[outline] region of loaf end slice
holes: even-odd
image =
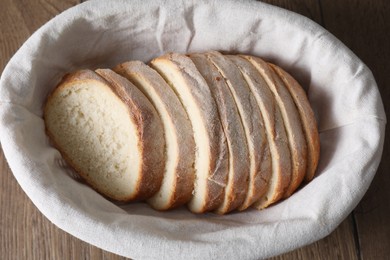
[[[139,148],[140,139],[138,126],[133,117],[132,112],[111,88],[110,83],[91,70],[80,70],[66,76],[58,86],[49,96],[44,108],[44,118],[46,131],[52,142],[64,158],[87,183],[100,193],[109,198],[120,201],[128,201],[137,199],[151,192],[143,190],[142,182],[145,182],[145,172],[142,160],[142,152]],[[155,179],[149,181],[154,184]],[[159,178],[157,175],[157,183]]]

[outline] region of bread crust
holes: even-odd
[[[197,148],[197,152],[195,162],[195,176],[196,181],[205,181],[205,187],[199,187],[195,182],[193,196],[188,204],[188,208],[194,213],[202,213],[214,210],[222,203],[224,196],[224,190],[227,182],[228,162],[228,154],[225,136],[218,116],[218,112],[215,102],[212,98],[210,91],[204,79],[200,74],[191,60],[185,55],[177,53],[168,53],[151,61],[151,66],[158,71],[174,90],[179,97],[182,103],[184,103],[182,94],[189,95],[193,101],[200,115],[201,122],[197,121],[194,117],[191,116],[191,111],[186,110],[193,128],[196,126],[202,129],[205,133],[203,137],[207,142],[207,147],[200,147],[200,141],[195,137],[195,141]],[[181,80],[183,84],[179,86],[175,86],[169,83],[168,75],[164,75],[158,67],[165,66]],[[200,150],[208,150],[209,156],[207,162],[198,162]],[[206,163],[207,168],[206,172],[199,172],[196,166],[203,163]],[[204,188],[204,193],[199,190]],[[201,201],[201,205],[198,205],[198,201]],[[205,179],[202,178],[205,174]]]
[[[247,56],[246,58],[253,64],[263,77],[274,96],[277,104],[279,106],[288,138],[288,142],[291,155],[292,171],[290,183],[284,195],[285,198],[289,197],[298,187],[301,183],[306,173],[307,155],[307,147],[298,111],[292,98],[289,92],[275,72],[265,61],[258,57],[251,57]]]
[[[117,95],[108,81],[93,71],[89,70],[79,70],[65,75],[52,93],[50,93],[45,104],[44,109],[45,130],[51,141],[67,162],[78,174],[82,179],[98,192],[107,198],[124,202],[141,199],[148,196],[153,192],[154,188],[159,182],[159,173],[155,174],[154,177],[148,180],[142,176],[141,177],[137,187],[135,187],[133,194],[126,196],[120,196],[112,191],[103,191],[99,184],[94,183],[90,178],[87,173],[82,170],[77,163],[74,162],[69,155],[64,152],[56,139],[56,135],[53,134],[48,127],[48,123],[46,117],[52,105],[53,96],[65,89],[79,83],[89,83],[94,84],[98,83],[102,86],[106,86],[108,91],[119,100],[117,101],[122,103],[122,99]],[[140,173],[135,173],[138,174],[145,175],[145,168],[143,168]],[[143,184],[146,180],[149,184],[147,185]],[[130,116],[130,109],[129,111],[129,118]],[[147,188],[143,186],[148,186]]]
[[[139,61],[130,61],[117,65],[114,69],[80,70],[67,74],[48,96],[43,109],[46,132],[52,143],[83,181],[108,199],[125,202],[146,200],[154,209],[163,210],[172,209],[186,204],[192,213],[214,212],[218,214],[225,214],[234,210],[243,210],[251,206],[258,209],[262,209],[292,195],[303,181],[309,182],[314,178],[320,155],[320,140],[315,115],[304,90],[294,78],[281,68],[258,57],[246,55],[223,55],[215,50],[204,53],[183,54],[177,53],[168,53],[151,61],[149,66]],[[63,130],[63,125],[68,125],[70,130]],[[90,142],[90,146],[79,146]],[[57,107],[53,110],[56,101]]]
[[[69,155],[65,153],[57,140],[56,135],[50,131],[47,117],[53,101],[55,95],[66,88],[71,87],[71,84],[78,82],[76,81],[83,82],[93,80],[97,81],[106,85],[107,83],[102,78],[97,75],[93,71],[85,69],[86,70],[80,70],[64,75],[61,80],[57,85],[55,89],[49,94],[45,103],[44,108],[43,118],[45,123],[45,131],[48,136],[51,143],[60,153],[61,155],[67,163],[78,174],[82,181],[86,183],[92,188],[99,193],[107,198],[125,202],[130,201],[130,197],[119,197],[114,194],[109,194],[106,192],[102,192],[99,186],[89,179],[89,178],[85,172],[81,170],[77,163],[74,162]],[[113,96],[116,94],[112,92]]]
[[[128,80],[109,69],[97,69],[96,73],[106,80],[111,88],[124,103],[128,106],[130,115],[137,128],[139,139],[138,146],[141,156],[140,178],[136,192],[130,200],[141,200],[149,198],[155,194],[159,189],[163,179],[165,160],[165,141],[162,130],[163,128],[161,120],[156,110],[147,98]]]
[[[289,91],[295,103],[299,113],[303,128],[307,144],[308,150],[308,156],[306,173],[305,177],[305,181],[307,182],[311,181],[314,177],[317,168],[320,155],[320,140],[317,126],[317,122],[314,113],[307,97],[306,93],[299,83],[288,73],[284,70],[274,64],[269,64],[273,69],[283,81],[285,85]]]
[[[114,71],[131,81],[138,89],[144,93],[155,107],[161,118],[163,118],[163,114],[167,115],[166,120],[162,120],[165,129],[166,153],[167,160],[175,162],[172,168],[168,168],[168,163],[165,164],[165,173],[163,185],[168,186],[170,195],[163,199],[163,186],[161,186],[160,190],[147,201],[152,207],[158,210],[166,210],[178,207],[188,202],[191,198],[194,185],[194,174],[195,146],[191,124],[183,107],[175,93],[158,73],[147,65],[140,61],[130,61],[117,65],[114,69]],[[169,140],[168,135],[174,139],[174,143],[168,144]],[[169,178],[170,182],[165,183]]]
[[[263,118],[266,132],[265,130],[270,149],[272,168],[272,173],[267,190],[259,200],[255,202],[252,206],[258,209],[262,209],[280,200],[285,192],[290,182],[291,176],[291,159],[286,132],[279,108],[272,93],[256,68],[243,56],[238,56],[241,60],[241,62],[235,62],[248,84],[252,92],[255,97]]]
[[[211,93],[217,105],[220,120],[227,140],[229,155],[229,172],[228,181],[225,190],[224,202],[214,211],[219,214],[225,214],[239,207],[245,199],[247,193],[249,180],[249,154],[244,129],[242,125],[239,113],[233,97],[228,86],[216,67],[208,58],[208,54],[190,54],[189,56],[197,68],[208,84]]]
[[[248,85],[235,62],[239,64],[242,59],[234,55],[223,55],[217,52],[210,52],[209,57],[219,70],[226,82],[235,99],[246,134],[246,141],[248,145],[250,163],[248,192],[244,201],[238,209],[243,211],[250,206],[262,196],[266,191],[268,187],[268,183],[272,172],[270,150],[264,127],[264,123],[259,106]]]

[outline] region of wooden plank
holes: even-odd
[[[25,25],[28,29],[31,34],[46,22],[59,13],[64,10],[79,3],[79,0],[66,0],[62,1],[54,0],[43,0],[39,1],[23,0],[19,0],[17,1],[13,1],[13,3],[20,13],[22,18]]]
[[[16,6],[12,4],[11,0],[6,0],[2,2],[0,10],[0,59],[0,72],[2,72],[6,64],[13,54],[30,34],[23,21],[19,10]]]
[[[55,226],[43,216],[24,193],[14,178],[6,163],[2,150],[0,148],[0,199],[1,203],[0,208],[0,251],[1,259],[34,259],[38,260],[43,259],[97,259],[118,260],[126,258],[107,252],[86,243],[78,239],[59,229]]]
[[[354,225],[353,220],[351,214],[347,219],[343,221],[337,229],[328,236],[323,239],[316,242],[307,246],[300,248],[296,250],[270,259],[275,260],[287,260],[292,259],[296,260],[305,259],[334,259],[357,260],[358,258],[354,241],[354,233],[353,235]]]
[[[125,258],[107,252],[79,240],[59,229],[47,220],[37,209],[23,192],[10,171],[0,146],[0,253],[1,259],[34,259],[38,260],[43,259],[105,259],[116,260]],[[47,0],[43,1],[13,0],[2,0],[0,11],[0,73],[2,72],[6,64],[15,52],[32,33],[50,19],[62,11],[77,4],[78,0]]]
[[[275,260],[278,259],[282,260],[287,259],[358,259],[356,244],[357,244],[356,238],[354,237],[355,229],[352,216],[350,215],[338,228],[327,237],[310,245],[303,247],[291,252],[271,258]],[[265,0],[264,2],[281,7],[300,14],[307,17],[321,25],[324,27],[322,13],[322,9],[319,1],[315,1],[295,0],[291,1],[287,0]]]
[[[390,115],[390,105],[388,102],[390,99],[390,79],[389,75],[390,67],[390,6],[388,1],[382,0],[371,1],[369,0],[346,0],[342,1],[322,0],[324,22],[327,28],[337,37],[342,41],[365,62],[372,71],[375,77],[385,105],[386,114]],[[382,160],[379,168],[371,186],[361,202],[354,212],[355,216],[360,247],[361,259],[389,259],[390,255],[390,226],[388,222],[390,218],[390,174],[390,140],[386,137]],[[385,134],[389,137],[390,131],[388,127]]]
[[[25,40],[37,29],[61,11],[73,6],[78,3],[78,0],[66,0],[62,1],[56,0],[45,0],[39,1],[19,0],[15,1],[7,0],[2,0],[0,11],[0,27],[1,31],[0,40],[0,71],[3,71],[6,63]]]
[[[79,240],[62,231],[49,222],[35,207],[22,191],[12,175],[1,151],[0,156],[1,183],[0,196],[0,255],[5,259],[127,259],[104,251]],[[77,3],[77,0],[69,0],[65,1],[57,0],[36,1],[20,0],[15,1],[9,0],[2,0],[2,6],[0,10],[0,28],[2,33],[0,40],[0,70],[1,72],[11,56],[25,40],[32,33],[40,26],[59,12]],[[328,237],[313,244],[275,258],[276,259],[356,259],[354,252],[353,225],[350,217],[334,232]],[[321,11],[317,1],[301,0],[290,1],[286,0],[267,0],[266,2],[291,10],[304,15],[321,24]]]
[[[289,10],[297,13],[307,17],[316,22],[319,24],[322,24],[322,18],[321,9],[319,4],[318,1],[308,0],[262,0],[262,2],[263,2]]]

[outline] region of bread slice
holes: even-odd
[[[305,181],[308,182],[312,180],[315,174],[317,167],[319,159],[320,153],[320,142],[318,130],[315,116],[306,94],[301,86],[292,76],[282,69],[274,64],[269,64],[276,72],[283,81],[288,90],[289,90],[292,97],[298,110],[301,120],[303,128],[307,143],[308,151],[308,159],[306,173],[305,177]]]
[[[261,112],[264,121],[265,131],[270,149],[272,169],[272,172],[267,190],[261,198],[252,205],[254,207],[258,209],[262,209],[276,202],[282,198],[285,191],[289,185],[291,177],[291,157],[286,132],[278,105],[277,105],[272,93],[266,83],[257,70],[250,62],[241,56],[237,56],[237,59],[232,59],[233,61],[238,67],[251,90],[256,100]]]
[[[158,73],[147,65],[140,61],[130,61],[121,64],[115,67],[114,71],[130,80],[139,90],[145,94],[154,106],[162,119],[164,130],[166,149],[166,158],[165,171],[162,185],[159,191],[147,201],[154,209],[161,210],[168,210],[182,205],[186,203],[191,199],[194,183],[194,174],[195,146],[191,124],[183,107],[175,93]]]
[[[240,58],[234,55],[225,56],[218,52],[214,51],[208,53],[207,56],[210,60],[218,69],[222,76],[223,81],[226,83],[233,97],[239,113],[242,124],[244,128],[246,139],[242,142],[247,144],[248,148],[249,170],[249,181],[247,194],[245,199],[238,209],[243,210],[249,207],[256,201],[266,192],[271,174],[271,160],[268,143],[265,132],[263,119],[255,98],[237,66],[233,63],[232,59],[236,59],[240,60]]]
[[[195,213],[202,213],[216,209],[222,202],[224,198],[224,190],[227,182],[228,174],[228,153],[226,140],[218,114],[217,106],[210,92],[208,85],[191,60],[191,59],[184,55],[176,53],[168,53],[151,61],[151,66],[158,71],[178,96],[186,111],[191,122],[194,133],[194,138],[196,147],[195,168],[195,184],[192,198],[188,204],[189,209]]]
[[[307,147],[298,111],[288,89],[284,85],[284,84],[280,79],[275,72],[265,61],[258,57],[254,57],[246,56],[247,59],[255,66],[262,76],[273,94],[280,109],[283,120],[288,138],[288,142],[291,154],[292,164],[292,172],[290,184],[283,197],[289,197],[298,187],[302,182],[306,173],[307,157]]]
[[[147,198],[154,194],[160,186],[164,161],[164,141],[162,137],[161,122],[153,107],[142,94],[134,90],[133,86],[125,80],[112,81],[117,79],[118,75],[112,75],[113,71],[101,73],[111,75],[108,82],[95,72],[88,70],[81,70],[68,75],[49,96],[44,108],[44,118],[47,133],[65,159],[85,181],[102,194],[114,200],[125,201]],[[116,93],[121,94],[121,98]]]
[[[216,102],[220,118],[227,142],[229,154],[229,166],[228,181],[225,189],[225,193],[223,203],[214,211],[219,214],[225,214],[239,207],[245,199],[247,192],[249,180],[249,157],[244,128],[243,128],[238,110],[233,97],[224,79],[212,62],[207,59],[206,54],[190,54],[189,56],[192,60],[197,68],[208,84],[211,93]]]

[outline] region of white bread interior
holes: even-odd
[[[142,200],[147,199],[154,195],[159,189],[162,182],[166,160],[164,131],[161,119],[154,107],[143,93],[127,79],[109,69],[99,69],[95,72],[109,83],[110,87],[127,106],[133,122],[136,129],[139,141],[134,149],[137,149],[141,155],[140,160],[140,165],[137,170],[131,174],[140,174],[140,179],[138,183],[137,191],[133,195],[132,200]]]
[[[153,207],[158,210],[168,210],[182,205],[186,203],[191,199],[194,183],[194,172],[195,148],[192,127],[186,112],[175,93],[158,73],[147,65],[140,61],[130,61],[118,65],[113,69],[119,74],[125,77],[141,90],[154,106],[161,117],[164,128],[164,132],[166,147],[166,161],[163,182],[158,192],[146,201]]]
[[[188,204],[188,208],[195,213],[201,213],[213,210],[219,206],[222,202],[224,197],[224,190],[227,181],[228,163],[228,153],[226,143],[226,139],[220,122],[216,105],[207,84],[196,68],[192,61],[187,56],[176,53],[169,53],[151,61],[151,66],[158,71],[178,96],[187,113],[192,125],[196,147],[195,164],[195,179],[193,196]]]
[[[105,82],[91,77],[87,79],[78,79],[74,78],[63,82],[50,96],[46,105],[44,115],[47,132],[63,155],[86,181],[99,192],[113,199],[123,201],[129,200],[137,191],[137,187],[140,180],[140,174],[134,174],[140,169],[141,155],[137,148],[140,141],[135,124],[132,120],[127,107],[115,94]],[[86,74],[93,74],[93,72],[79,72]]]
[[[249,156],[245,133],[238,110],[233,97],[223,77],[213,63],[207,58],[207,54],[190,54],[189,56],[192,60],[197,68],[208,84],[210,91],[216,102],[221,122],[227,141],[229,156],[228,182],[225,188],[225,193],[223,203],[214,211],[219,214],[224,214],[236,209],[242,204],[245,199],[247,192],[249,180]]]

